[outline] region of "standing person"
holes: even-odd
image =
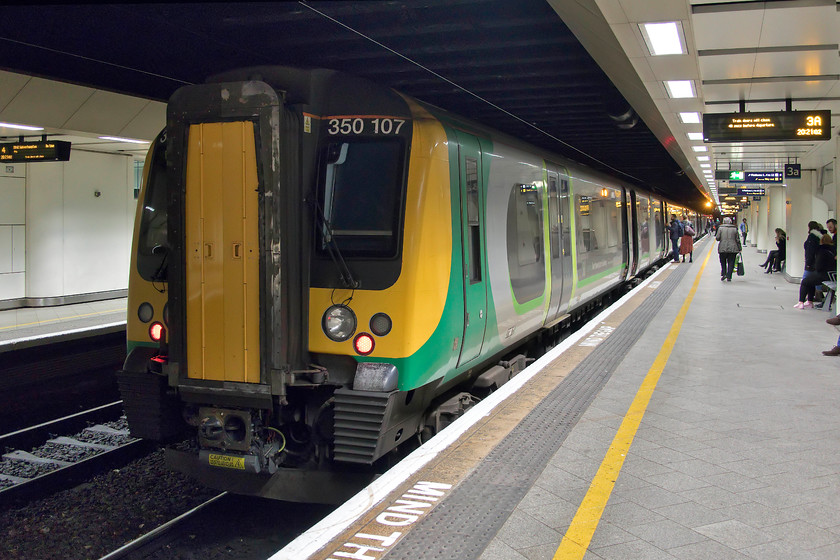
[[[816,287],[829,278],[827,273],[835,268],[835,264],[832,237],[827,233],[820,237],[820,243],[816,248],[813,260],[813,270],[803,276],[800,286],[799,302],[794,307],[798,309],[812,308]]]
[[[693,262],[693,237],[695,233],[689,221],[688,222],[683,215],[683,222],[682,222],[684,234],[680,241],[679,252],[682,257],[682,262],[685,263],[685,256],[689,255],[689,263]]]
[[[719,226],[716,235],[716,239],[719,243],[718,248],[720,264],[721,264],[721,281],[727,281],[731,282],[732,273],[735,265],[736,256],[741,250],[741,245],[738,230],[732,222],[732,218],[726,217],[722,225]]]
[[[815,269],[817,250],[821,243],[822,236],[825,231],[819,223],[811,220],[808,224],[808,235],[803,245],[805,254],[805,265],[800,287],[808,281],[808,277],[815,273]],[[806,302],[803,298],[802,290],[800,288],[800,301],[793,308],[802,309],[806,307],[813,307],[813,293],[811,296],[810,301]]]
[[[748,231],[748,228],[746,218],[742,218],[742,222],[739,226],[739,228],[742,238],[742,244],[745,245],[746,243],[746,239]]]
[[[681,222],[677,218],[676,214],[671,214],[670,224],[665,227],[669,230],[669,235],[672,247],[671,254],[672,252],[673,262],[678,263],[679,261],[679,248],[680,240],[684,234],[683,228]]]
[[[832,237],[834,250],[836,256],[837,240],[837,221],[833,218],[827,219],[826,225],[828,232]]]

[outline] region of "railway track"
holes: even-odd
[[[69,488],[97,474],[124,464],[131,460],[149,453],[157,446],[153,443],[130,437],[126,421],[122,417],[122,401],[117,401],[82,412],[0,436],[0,449],[4,453],[0,457],[0,508],[45,496],[56,491]]]
[[[203,510],[226,496],[228,492],[222,492],[190,510],[154,529],[108,554],[98,560],[122,560],[134,558],[140,558],[159,550],[178,537],[187,525]]]

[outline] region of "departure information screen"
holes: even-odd
[[[64,141],[28,141],[13,143],[4,143],[0,144],[0,162],[5,163],[28,163],[42,161],[69,161],[71,148],[71,143]]]
[[[731,113],[708,113],[703,115],[703,130],[704,142],[723,142],[829,140],[831,136],[831,113],[828,109],[816,111],[791,111]]]

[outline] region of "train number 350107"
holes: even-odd
[[[328,121],[327,133],[331,135],[341,135],[382,134],[386,135],[393,134],[399,134],[400,130],[406,121],[403,119],[381,118],[365,118],[357,117],[355,118],[335,118]]]

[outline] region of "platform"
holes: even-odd
[[[272,560],[314,558],[507,560],[538,559],[833,559],[840,558],[840,420],[840,358],[823,356],[820,351],[835,346],[838,330],[826,324],[827,312],[794,309],[799,285],[786,282],[782,275],[765,275],[759,265],[765,257],[752,248],[744,252],[746,275],[722,283],[715,243],[706,241],[697,244],[693,264],[669,264],[574,336],[565,341],[371,485],[275,555]]]
[[[50,307],[40,307],[20,308],[0,311],[0,352],[8,350],[49,343],[120,330],[125,330],[127,297],[91,302]]]

